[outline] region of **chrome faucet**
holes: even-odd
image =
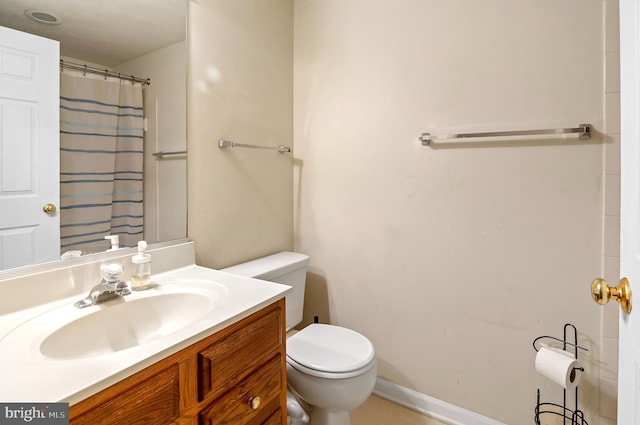
[[[102,275],[102,280],[91,289],[87,297],[74,303],[75,307],[82,308],[103,303],[109,300],[122,297],[131,293],[127,283],[120,279],[124,267],[119,263],[102,264],[100,268]]]

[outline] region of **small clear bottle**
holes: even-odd
[[[131,281],[131,290],[143,290],[148,289],[151,285],[150,274],[151,276],[151,255],[145,253],[147,246],[146,241],[138,241],[138,253],[132,257],[133,271]]]

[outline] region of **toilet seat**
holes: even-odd
[[[319,324],[313,324],[306,327],[287,340],[287,363],[291,366],[310,375],[332,379],[341,379],[361,375],[375,365],[375,351],[371,342],[364,336],[350,329],[331,325]]]
[[[287,355],[286,362],[287,366],[295,369],[307,375],[319,378],[332,379],[337,380],[357,377],[363,375],[376,366],[376,362],[373,358],[365,367],[353,371],[337,373],[335,372],[325,372],[312,369],[298,363]]]

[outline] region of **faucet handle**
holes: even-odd
[[[120,277],[122,274],[124,268],[122,264],[118,263],[108,263],[100,265],[100,269],[101,273],[104,280],[110,283],[116,283],[120,281]]]

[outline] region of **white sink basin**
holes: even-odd
[[[159,293],[149,297],[132,300],[123,299],[114,301],[104,308],[70,322],[46,337],[40,347],[41,354],[51,358],[70,359],[102,355],[140,345],[154,338],[167,335],[201,319],[216,305],[210,294],[201,293],[188,292],[184,293]]]
[[[40,355],[52,359],[69,360],[86,358],[110,354],[152,342],[198,323],[228,298],[228,288],[213,281],[195,280],[187,281],[165,282],[145,291],[135,292],[122,298],[109,301],[105,303],[80,309],[70,304],[52,310],[36,317],[20,326],[0,341],[0,350],[6,344],[19,344],[18,338],[22,335],[36,336],[35,347]]]
[[[151,276],[156,286],[144,291],[134,292],[120,300],[112,300],[100,305],[78,309],[72,304],[86,296],[89,289],[72,297],[57,299],[0,319],[0,399],[4,402],[22,402],[26,400],[62,401],[76,403],[216,332],[283,297],[291,290],[286,286],[230,274],[194,265],[189,265]],[[61,285],[70,283],[62,278]]]

